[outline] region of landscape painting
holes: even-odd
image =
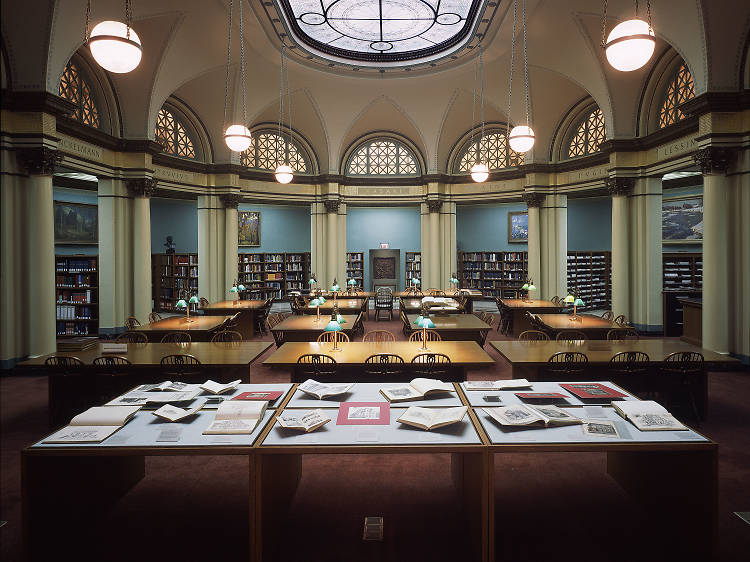
[[[702,196],[689,196],[685,197],[664,198],[662,202],[662,221],[663,243],[701,243],[703,236],[703,205]]]
[[[98,244],[98,205],[92,205],[62,202],[55,202],[54,209],[54,238],[56,244]]]
[[[256,211],[238,211],[238,246],[260,246],[260,212]]]
[[[524,243],[528,241],[528,212],[512,212],[508,214],[508,242],[513,243]]]

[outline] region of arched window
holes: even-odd
[[[196,155],[195,144],[187,128],[182,122],[171,110],[164,106],[158,111],[155,132],[155,140],[162,146],[162,150],[166,153],[182,157],[195,159]]]
[[[600,107],[596,107],[585,113],[576,126],[572,128],[573,133],[568,143],[567,154],[568,158],[573,158],[587,155],[598,151],[601,143],[605,140],[606,134],[604,117]]]
[[[695,87],[693,78],[686,64],[683,62],[678,68],[675,74],[668,84],[659,111],[659,129],[663,128],[676,123],[685,117],[683,113],[679,108],[679,105],[686,101],[695,97]]]
[[[77,66],[69,61],[60,79],[59,94],[61,97],[70,101],[76,105],[76,109],[73,114],[72,118],[87,125],[101,129],[100,111],[92,94],[92,89],[80,72]]]
[[[278,133],[269,131],[257,131],[252,133],[250,147],[244,152],[240,154],[240,161],[241,165],[256,169],[268,171],[275,171],[276,167],[288,161],[295,173],[306,174],[311,173],[310,159],[303,148],[287,135],[281,137]]]
[[[417,158],[412,150],[403,143],[397,140],[389,138],[377,138],[368,140],[351,153],[346,169],[346,174],[350,176],[374,176],[381,175],[404,176],[412,176],[419,175],[420,171]]]
[[[507,131],[499,129],[493,129],[485,132],[483,137],[473,135],[463,146],[455,160],[454,173],[468,173],[473,165],[479,161],[487,164],[490,170],[495,170],[518,166],[523,164],[523,154],[509,149],[507,141]]]

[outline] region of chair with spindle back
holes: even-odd
[[[365,313],[360,312],[356,317],[352,327],[352,337],[356,337],[360,336],[364,334],[364,319]]]
[[[394,377],[402,374],[405,369],[405,363],[402,357],[398,355],[389,353],[377,353],[366,358],[363,370],[364,374],[377,378]]]
[[[223,329],[230,330],[236,330],[239,324],[239,319],[242,312],[237,312],[230,316],[223,325]]]
[[[185,332],[172,332],[165,334],[161,340],[161,343],[175,343],[180,344],[191,343],[191,337],[189,333]]]
[[[412,326],[410,324],[407,316],[403,310],[400,313],[400,318],[402,322],[402,331],[405,337],[409,337],[413,330]]]
[[[157,322],[162,320],[162,319],[161,315],[155,312],[150,312],[148,318],[149,323],[152,323]]]
[[[639,336],[636,330],[632,328],[614,328],[616,329],[609,330],[607,334],[607,341],[639,341]]]
[[[228,330],[217,331],[212,337],[211,340],[212,343],[237,343],[243,341],[243,337],[241,333],[236,331]]]
[[[556,377],[552,380],[571,380],[581,376],[584,373],[588,363],[588,357],[581,352],[565,351],[554,353],[548,360],[547,369],[548,375]]]
[[[555,340],[559,342],[563,341],[566,342],[571,342],[586,341],[586,334],[578,330],[561,330],[556,336]]]
[[[613,323],[619,325],[619,326],[628,327],[629,323],[626,316],[622,314],[614,318]]]
[[[451,360],[449,356],[439,353],[422,353],[415,356],[411,361],[413,374],[420,377],[441,379],[449,376],[451,368]]]
[[[704,357],[700,352],[684,351],[669,354],[664,360],[663,364],[659,371],[654,387],[661,393],[663,401],[670,403],[668,410],[673,407],[677,409],[686,406],[677,399],[684,395],[690,403],[696,424],[701,418],[697,404],[696,393],[700,391],[701,378],[705,369],[705,362]]]
[[[423,342],[423,331],[426,332],[426,341],[433,341],[437,342],[442,341],[442,338],[438,332],[434,330],[429,329],[425,330],[419,329],[412,332],[409,337],[410,342]]]
[[[489,325],[491,329],[494,324],[495,320],[495,315],[489,312],[486,312],[484,316],[483,321]]]
[[[395,335],[389,331],[385,330],[373,330],[368,332],[364,335],[362,340],[363,342],[382,343],[387,343],[396,341]]]
[[[293,382],[303,382],[308,379],[311,378],[319,382],[329,382],[336,378],[337,366],[336,360],[332,357],[324,354],[304,354],[299,357],[295,366]]]
[[[519,334],[518,341],[549,341],[550,339],[548,335],[544,332],[537,330],[527,330]]]
[[[365,297],[362,302],[362,304],[360,308],[360,312],[364,315],[363,320],[365,316],[369,322],[369,297]]]
[[[441,289],[431,288],[427,290],[428,295],[432,297],[445,297],[445,293]]]
[[[199,306],[202,308],[208,306],[210,303],[208,299],[204,297],[200,297],[199,300]]]
[[[380,287],[376,293],[375,308],[375,320],[380,321],[380,311],[388,312],[389,320],[392,320],[393,308],[393,295],[391,290],[386,288]]]
[[[196,357],[188,354],[171,354],[161,358],[160,363],[166,370],[168,376],[180,378],[192,377],[196,376],[200,373],[201,363]]]
[[[117,336],[115,340],[116,343],[133,343],[144,344],[148,343],[148,339],[145,333],[132,331],[127,331]]]
[[[614,315],[612,311],[608,310],[603,313],[602,313],[601,317],[602,319],[611,321],[614,319]]]
[[[61,390],[62,399],[49,403],[49,421],[51,426],[57,426],[69,422],[72,416],[93,405],[94,399],[90,377],[83,369],[84,365],[80,359],[74,356],[58,355],[52,355],[45,360],[45,366],[50,370],[49,386],[55,386]]]
[[[104,403],[125,392],[132,386],[132,382],[128,378],[121,376],[127,373],[132,364],[127,358],[114,355],[103,355],[95,358],[92,363],[95,368],[95,377],[94,386],[97,404]]]
[[[635,351],[623,351],[614,355],[610,360],[610,370],[615,373],[620,374],[627,374],[631,375],[640,374],[644,374],[648,371],[650,359],[646,353]]]
[[[560,297],[556,295],[552,297],[551,296],[550,302],[554,303],[555,304],[560,304],[561,299],[560,298]]]
[[[331,331],[327,332],[324,331],[318,336],[317,341],[319,343],[334,343],[334,336],[335,332]],[[340,343],[347,342],[347,344],[350,340],[349,337],[346,333],[342,331],[338,331],[337,335],[335,336],[337,341]]]
[[[135,328],[136,327],[141,326],[141,324],[138,320],[138,319],[133,316],[129,316],[126,320],[124,324],[126,330],[131,330]]]

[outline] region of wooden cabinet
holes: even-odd
[[[568,291],[583,300],[584,305],[577,310],[611,310],[611,251],[570,251],[567,257],[567,273]]]
[[[407,251],[405,254],[405,265],[404,286],[408,287],[412,286],[412,279],[419,279],[420,283],[422,281],[421,264],[421,252]],[[417,287],[422,288],[421,284]]]
[[[183,296],[185,291],[198,297],[198,253],[189,253],[187,254],[152,254],[152,282],[154,310],[159,311],[173,311],[178,300]]]
[[[354,286],[357,290],[364,290],[364,252],[347,252],[347,280],[354,279],[356,283]],[[349,288],[348,284],[345,288]]]
[[[75,255],[71,256],[55,255],[56,278],[55,282],[56,296],[56,331],[57,337],[68,337],[98,334],[98,255]]]
[[[240,293],[240,299],[256,300],[279,299],[286,298],[291,291],[303,292],[309,289],[310,269],[310,253],[306,252],[290,253],[275,253],[238,253],[238,283],[244,285],[246,290]]]

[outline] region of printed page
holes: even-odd
[[[447,424],[460,422],[467,413],[468,409],[464,406],[460,407],[438,408],[435,414],[435,424]]]
[[[414,406],[407,409],[398,419],[399,422],[412,425],[430,427],[435,423],[435,417],[433,409]]]
[[[294,414],[290,412],[285,412],[277,417],[277,422],[283,427],[308,431],[316,429],[332,420],[320,409],[318,409],[303,415]]]
[[[520,426],[527,425],[545,420],[528,407],[523,405],[512,405],[508,406],[502,406],[482,409],[494,419],[503,425]]]
[[[424,396],[431,391],[444,391],[451,392],[455,390],[452,384],[443,382],[437,379],[415,378],[409,384]]]
[[[424,396],[414,388],[410,386],[400,386],[398,387],[384,388],[380,389],[382,394],[390,401],[402,401],[418,399],[422,398]]]
[[[554,425],[582,423],[581,419],[571,414],[567,411],[553,405],[539,405],[532,408],[544,419],[546,425]]]
[[[505,389],[526,388],[531,387],[531,383],[526,379],[514,379],[510,380],[501,380],[495,381],[497,388],[501,389]]]
[[[251,434],[258,423],[260,419],[251,419],[246,418],[242,419],[215,419],[203,433],[204,434]]]
[[[172,422],[181,420],[197,413],[202,408],[202,404],[190,409],[184,409],[168,404],[167,404],[152,412],[156,416]]]
[[[220,394],[233,389],[237,388],[241,381],[240,379],[239,379],[226,384],[216,382],[211,380],[208,380],[200,386],[200,388],[211,393],[216,394]]]
[[[229,420],[252,419],[257,419],[261,417],[267,406],[267,402],[263,401],[253,402],[225,402],[220,403],[216,415],[216,420]]]
[[[70,423],[71,426],[123,426],[140,408],[140,406],[103,406],[99,407],[93,407],[73,418]]]
[[[499,390],[497,383],[501,381],[489,381],[483,380],[479,381],[473,380],[475,381],[466,381],[465,387],[468,391]]]
[[[641,400],[639,401],[617,401],[613,402],[613,407],[622,413],[627,417],[637,414],[669,414],[668,410],[654,400]]]
[[[584,435],[595,437],[621,438],[616,427],[612,421],[596,420],[597,421],[589,420],[582,420],[582,427]]]
[[[43,443],[100,443],[120,428],[120,426],[92,426],[78,425],[76,426],[68,426],[58,431],[44,440]]]

